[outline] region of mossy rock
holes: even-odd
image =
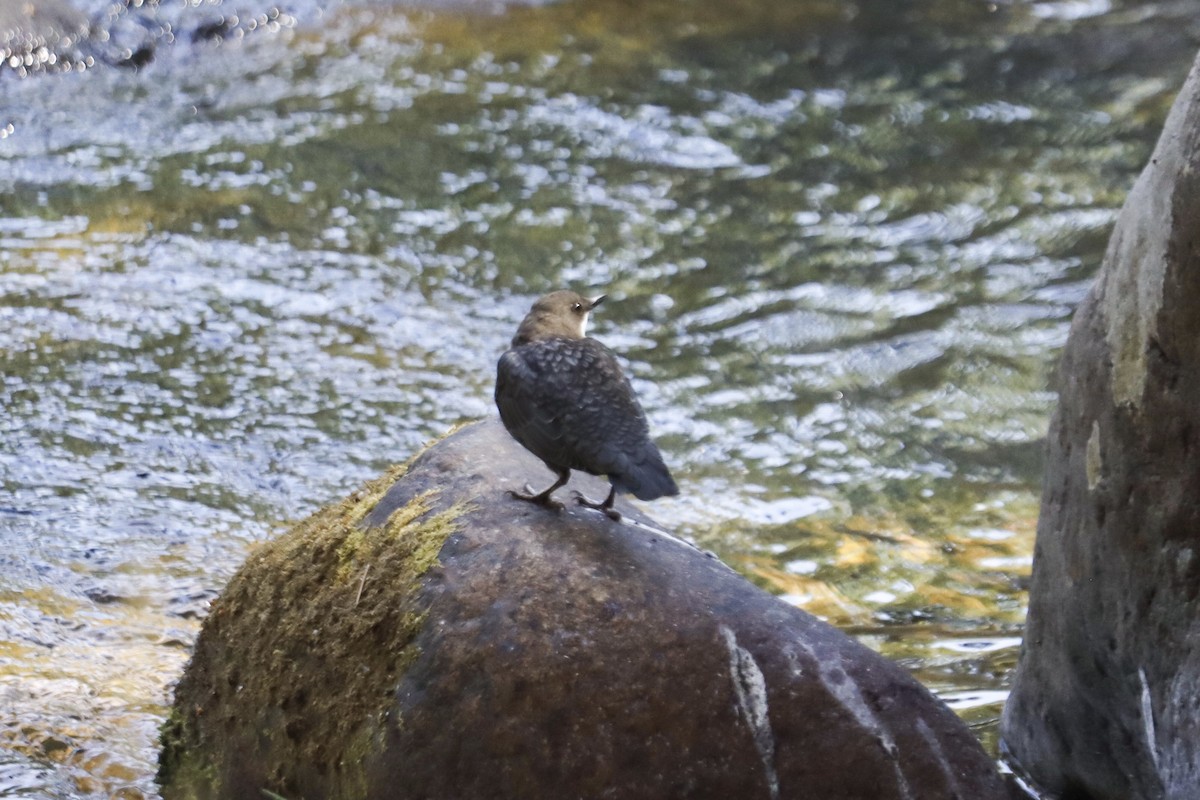
[[[324,509],[251,557],[211,609],[164,729],[159,779],[165,800],[189,798],[637,798],[820,797],[826,800],[907,798],[988,800],[1005,796],[991,762],[964,725],[907,673],[829,626],[754,587],[716,559],[670,537],[630,506],[619,502],[623,523],[580,507],[558,512],[513,500],[504,491],[549,475],[492,420],[459,431],[337,506]],[[604,491],[600,482],[573,479],[594,497]]]
[[[253,796],[263,782],[260,771],[283,784],[344,780],[351,789],[359,779],[356,773],[389,702],[378,687],[394,685],[415,653],[413,642],[427,612],[418,589],[465,508],[456,504],[432,512],[433,491],[423,491],[395,510],[381,526],[365,526],[364,519],[407,468],[401,465],[340,503],[317,512],[277,541],[253,553],[212,608],[189,669],[177,688],[177,697],[193,697],[190,707],[177,703],[164,729],[160,776],[173,786],[187,787],[179,797]],[[255,785],[251,796],[220,787]],[[248,776],[239,763],[255,764]],[[336,796],[359,796],[353,791]]]

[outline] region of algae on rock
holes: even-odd
[[[366,515],[408,470],[406,463],[369,483],[342,502],[321,509],[251,555],[212,608],[196,646],[193,664],[176,689],[177,703],[163,727],[159,777],[166,798],[256,796],[267,787],[285,794],[304,790],[306,775],[341,774],[337,782],[350,798],[363,781],[355,772],[376,745],[382,719],[394,699],[378,687],[395,685],[414,654],[413,640],[427,610],[419,592],[423,576],[437,565],[438,552],[468,506],[460,502],[436,510],[437,490],[424,490],[393,511],[382,526],[366,526]],[[260,753],[266,776],[279,780],[270,787],[256,785],[258,778],[229,773],[222,765],[245,757],[247,751]],[[232,709],[258,716],[253,725],[232,718]],[[182,708],[177,699],[187,697],[194,707]],[[246,786],[223,785],[245,779]],[[254,737],[237,732],[255,730]],[[334,626],[338,635],[324,634]]]

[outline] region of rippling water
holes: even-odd
[[[683,494],[649,508],[783,598],[838,624],[915,671],[990,739],[1019,646],[1054,363],[1123,197],[1144,160],[1193,55],[1200,17],[1189,3],[1086,0],[1055,2],[625,2],[596,0],[481,14],[358,3],[284,8],[277,26],[164,47],[144,69],[0,77],[0,796],[152,798],[156,726],[207,604],[252,547],[459,422],[489,414],[494,361],[534,296],[561,285],[610,293],[593,332],[625,357]]]

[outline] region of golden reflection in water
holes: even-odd
[[[57,764],[59,774],[81,794],[136,800],[145,797],[157,749],[157,729],[167,710],[169,677],[180,674],[188,656],[187,645],[199,630],[197,620],[172,619],[164,625],[162,609],[155,603],[105,603],[100,605],[65,597],[48,587],[0,596],[0,627],[26,637],[24,642],[12,640],[0,644],[0,746],[39,762]],[[20,608],[21,621],[14,625],[13,608]]]
[[[782,598],[838,626],[865,626],[886,618],[909,619],[913,614],[985,625],[1019,623],[1022,616],[1021,583],[1029,575],[1036,527],[1036,501],[1029,496],[983,515],[969,515],[957,523],[919,529],[893,514],[876,520],[861,516],[800,521],[791,525],[790,530],[762,532],[762,536],[779,543],[775,553],[759,552],[744,558],[733,557],[740,567]],[[799,561],[800,569],[788,569]]]

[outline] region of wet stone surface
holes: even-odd
[[[264,789],[286,796],[397,798],[627,797],[794,797],[811,794],[832,800],[903,798],[998,800],[1006,795],[993,764],[965,725],[903,670],[834,629],[749,584],[717,559],[671,536],[622,500],[623,522],[578,506],[558,511],[521,502],[505,492],[542,467],[494,419],[464,428],[424,452],[398,479],[379,480],[255,552],[214,605],[176,693],[160,771],[164,798],[242,798]],[[575,488],[596,494],[602,482],[577,478]]]

